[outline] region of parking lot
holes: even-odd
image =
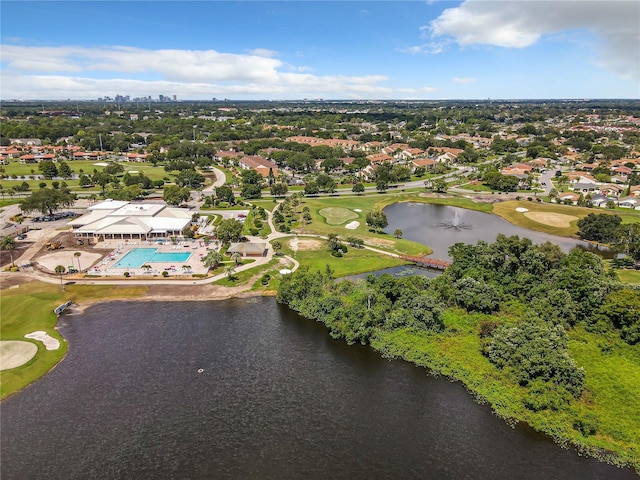
[[[79,214],[75,212],[71,211],[66,211],[64,212],[57,212],[51,215],[38,216],[32,218],[32,221],[36,223],[43,222],[49,222],[66,219],[70,219],[79,216]]]

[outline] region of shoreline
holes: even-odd
[[[74,303],[70,310],[66,315],[76,315],[84,313],[89,308],[97,304],[114,301],[121,302],[190,302],[219,301],[228,300],[236,298],[271,297],[275,297],[275,291],[268,291],[264,292],[254,291],[243,291],[235,293],[224,293],[211,296],[196,295],[182,296],[163,294],[147,294],[141,297],[117,297],[84,301],[80,303]],[[233,288],[231,287],[218,287],[221,288]]]

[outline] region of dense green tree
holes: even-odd
[[[190,191],[188,187],[181,187],[177,185],[165,185],[163,192],[163,200],[170,205],[179,205],[187,201],[190,197]]]
[[[445,179],[443,178],[437,178],[433,180],[432,179],[431,184],[432,188],[434,192],[440,193],[444,193],[448,190],[448,185]]]
[[[278,182],[273,185],[270,190],[272,195],[275,197],[282,197],[286,196],[288,192],[288,188],[287,184],[280,182]]]
[[[233,218],[222,220],[216,229],[216,238],[224,243],[238,242],[242,239],[243,223]]]
[[[28,198],[23,199],[20,203],[20,207],[23,212],[41,211],[41,213],[51,215],[61,207],[66,208],[71,207],[75,201],[75,196],[62,190],[43,188],[33,192]]]
[[[613,245],[617,250],[630,256],[635,262],[640,262],[640,223],[621,224],[615,232],[615,238],[613,241]]]
[[[73,176],[73,172],[72,170],[67,163],[63,161],[59,165],[58,172],[59,176],[65,179],[69,179]]]
[[[42,173],[45,179],[50,180],[58,175],[58,169],[56,165],[50,160],[44,160],[37,166]]]
[[[230,203],[231,205],[235,204],[235,199],[234,194],[232,188],[227,185],[223,185],[215,188],[215,194],[218,199],[222,201]]]
[[[124,167],[120,164],[115,162],[111,162],[102,170],[108,175],[109,175],[113,176],[118,175],[124,172]]]
[[[596,325],[600,324],[600,328],[606,331],[612,327],[620,332],[621,338],[630,345],[634,345],[640,342],[640,292],[636,290],[626,288],[612,292],[608,295],[591,321]]]
[[[484,343],[483,352],[498,368],[507,368],[521,385],[528,385],[531,381],[539,380],[551,382],[560,388],[564,388],[576,398],[580,395],[584,387],[584,372],[568,354],[568,338],[562,326],[555,326],[538,321],[525,321],[513,326],[504,325],[494,330]]]
[[[367,213],[366,218],[366,222],[374,231],[378,232],[382,230],[388,226],[388,220],[386,215],[383,211],[379,209],[375,209]]]
[[[365,188],[363,184],[359,182],[353,185],[352,190],[353,193],[360,194],[364,192],[365,190]]]
[[[79,178],[79,186],[82,187],[88,187],[93,185],[93,183],[90,177],[84,174],[81,174]]]
[[[620,216],[613,214],[597,214],[591,213],[582,219],[578,220],[577,225],[579,229],[578,236],[583,239],[593,241],[607,243],[612,242],[616,240],[616,232],[622,221]]]
[[[263,179],[261,175],[255,170],[248,169],[242,171],[241,176],[242,189],[241,190],[241,196],[246,199],[254,199],[261,198],[262,193],[261,191],[263,184]]]
[[[186,169],[181,171],[176,177],[176,183],[183,187],[188,187],[191,189],[197,189],[203,184],[205,180],[204,176],[192,169]]]
[[[314,181],[310,181],[305,184],[304,191],[305,195],[315,195],[319,193],[319,188],[316,182]]]

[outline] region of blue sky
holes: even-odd
[[[205,1],[113,1],[28,1],[2,0],[0,7],[0,99],[95,99],[102,96],[129,95],[133,97],[175,95],[180,99],[358,99],[451,99],[640,98],[640,3],[635,0],[547,0],[383,1],[247,1],[243,2]]]

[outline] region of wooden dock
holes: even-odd
[[[421,266],[438,270],[444,270],[451,265],[451,262],[443,260],[427,257],[421,257],[402,255],[401,258],[405,260]]]

